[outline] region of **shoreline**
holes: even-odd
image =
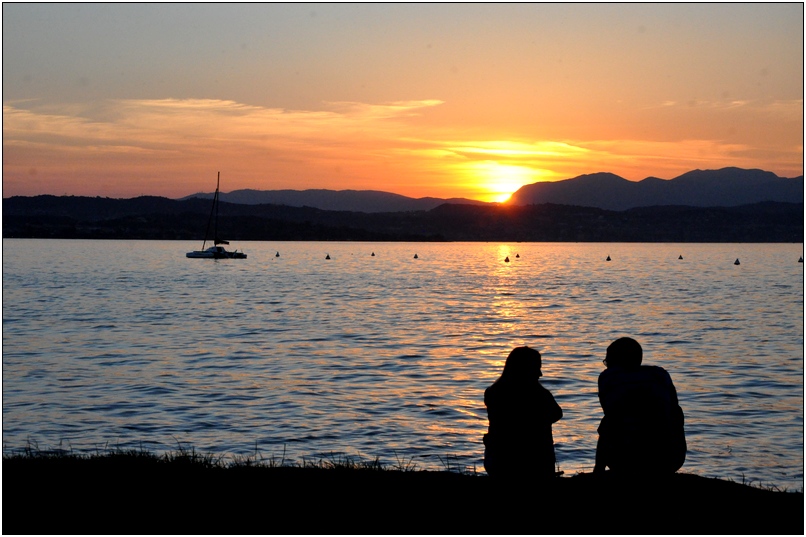
[[[88,456],[35,454],[3,456],[4,520],[2,531],[7,534],[58,534],[81,533],[172,534],[363,534],[610,534],[804,534],[804,492],[780,491],[683,473],[657,478],[621,478],[607,471],[604,475],[582,474],[541,481],[501,482],[484,475],[384,468],[375,462],[363,465],[322,463],[299,466],[279,466],[246,459],[230,465],[188,452],[159,457],[143,451]],[[31,504],[44,507],[40,512],[31,512]]]

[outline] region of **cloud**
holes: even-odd
[[[323,110],[291,110],[256,106],[225,100],[199,99],[159,99],[155,100],[109,100],[98,104],[47,106],[31,101],[4,103],[3,131],[5,187],[14,188],[14,177],[24,181],[23,169],[40,169],[40,177],[63,175],[79,161],[85,172],[83,180],[90,183],[93,175],[124,173],[119,168],[126,166],[143,181],[143,177],[169,176],[175,182],[174,193],[196,177],[200,166],[226,167],[243,181],[252,180],[251,187],[261,188],[261,179],[274,176],[296,177],[302,182],[320,180],[335,169],[371,179],[373,162],[407,132],[407,121],[424,110],[442,104],[439,100],[405,101],[376,104],[349,102],[324,103]],[[127,154],[134,159],[126,165],[120,158]]]
[[[555,181],[597,171],[609,171],[633,180],[643,179],[649,174],[669,178],[697,168],[714,169],[731,166],[757,168],[765,160],[778,162],[794,176],[800,165],[799,153],[785,150],[764,150],[745,144],[700,139],[662,141],[623,139],[613,140],[574,140],[529,142],[500,140],[490,141],[431,141],[409,140],[410,147],[396,149],[400,154],[421,161],[424,170],[437,175],[451,169],[462,175],[475,174],[484,169],[493,170],[516,169],[531,170],[531,175],[542,181]],[[523,172],[522,177],[531,176]]]
[[[444,104],[444,101],[438,100],[423,100],[419,101],[399,101],[379,105],[345,101],[325,103],[332,107],[341,111],[350,117],[364,119],[390,119],[398,117],[411,117],[417,115],[417,111],[427,108]]]
[[[775,100],[768,102],[759,109],[765,113],[792,121],[802,122],[803,116],[803,99],[792,99],[790,100]]]
[[[325,102],[319,110],[294,110],[256,106],[228,100],[198,99],[112,100],[94,104],[46,105],[29,100],[3,104],[4,190],[11,194],[38,194],[50,180],[53,192],[122,197],[147,193],[179,197],[199,190],[199,177],[225,169],[229,188],[378,188],[409,195],[462,196],[486,188],[485,183],[506,175],[512,183],[523,180],[557,180],[597,171],[610,171],[636,181],[650,174],[668,178],[692,169],[730,166],[771,168],[764,163],[777,163],[776,173],[792,176],[802,174],[802,146],[794,148],[771,142],[764,146],[711,139],[651,140],[529,139],[523,132],[515,138],[463,138],[464,131],[443,126],[431,130],[417,119],[444,102],[440,100],[397,101],[377,104],[354,102]],[[733,100],[697,104],[716,110],[750,109],[782,119],[802,115],[803,99],[765,103]],[[668,102],[661,105],[672,111],[689,106],[684,103]],[[37,170],[37,192],[31,185],[31,169]]]
[[[575,158],[583,157],[589,150],[581,146],[566,142],[548,141],[527,142],[516,140],[471,140],[467,141],[453,140],[430,140],[415,138],[400,139],[401,144],[407,146],[397,148],[398,152],[413,156],[447,159],[458,161],[485,161],[494,160],[499,162],[524,165],[533,162],[545,162],[549,160]]]
[[[49,141],[56,146],[60,143],[71,145],[92,141],[97,144],[128,145],[142,147],[184,147],[190,151],[197,150],[199,139],[211,143],[264,143],[268,138],[292,140],[312,138],[342,140],[347,136],[362,134],[367,138],[376,133],[387,133],[396,131],[394,120],[412,116],[417,110],[438,105],[441,101],[412,101],[375,105],[359,103],[330,103],[335,110],[306,111],[258,107],[232,101],[203,99],[162,99],[158,100],[110,100],[99,106],[72,106],[24,109],[8,104],[4,105],[4,138],[9,141],[28,140]]]
[[[648,173],[658,177],[669,179],[693,169],[718,169],[724,167],[761,168],[783,176],[792,177],[802,174],[802,150],[795,148],[764,148],[746,144],[714,140],[691,139],[674,141],[619,140],[580,141],[575,143],[591,151],[587,155],[588,170],[612,171],[632,180],[644,179]],[[775,169],[771,169],[770,162],[776,163]]]
[[[726,98],[717,100],[699,99],[693,99],[683,102],[667,100],[646,109],[675,109],[679,111],[696,109],[706,111],[739,111],[752,114],[773,114],[781,118],[801,121],[803,114],[803,99],[754,99],[731,99]]]

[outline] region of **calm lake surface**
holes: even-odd
[[[499,375],[509,350],[527,344],[543,353],[543,382],[565,411],[553,428],[559,465],[566,475],[592,471],[601,412],[596,385],[607,345],[619,336],[633,336],[644,346],[644,364],[665,366],[674,380],[684,412],[689,451],[683,472],[803,489],[804,281],[801,244],[423,243],[245,242],[231,245],[247,252],[248,260],[185,259],[200,244],[176,241],[3,240],[3,453],[34,444],[43,449],[144,448],[157,453],[192,446],[196,452],[293,460],[380,458],[384,464],[413,463],[420,469],[468,468],[483,471],[483,435],[488,427],[482,393]]]

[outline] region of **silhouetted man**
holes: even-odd
[[[604,363],[606,368],[598,378],[599,397],[604,415],[598,430],[599,434],[594,472],[603,472],[606,466],[617,473],[674,473],[684,464],[687,449],[684,430],[684,416],[670,375],[660,366],[642,366],[642,347],[634,339],[625,337],[615,341],[608,347]]]

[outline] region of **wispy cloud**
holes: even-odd
[[[232,101],[201,99],[162,99],[158,100],[115,100],[92,106],[80,105],[37,107],[36,102],[5,103],[3,122],[6,186],[13,186],[14,173],[36,167],[41,172],[64,173],[78,148],[84,150],[93,160],[84,164],[101,174],[103,154],[118,156],[122,154],[161,156],[158,169],[154,165],[147,176],[155,177],[159,175],[184,176],[187,184],[199,163],[217,161],[219,166],[226,165],[243,181],[248,178],[254,187],[261,187],[260,175],[270,176],[279,172],[320,178],[328,170],[349,168],[358,162],[371,160],[373,150],[391,146],[405,131],[405,121],[425,109],[442,104],[437,100],[395,102],[383,104],[347,103],[326,103],[324,110],[291,110],[254,106]],[[35,162],[23,163],[23,148],[28,148],[27,159],[38,155]],[[141,160],[136,165],[141,168],[149,166]],[[297,171],[290,168],[291,162],[296,162]],[[119,161],[106,163],[117,166]]]
[[[185,146],[192,151],[198,139],[217,141],[263,141],[268,137],[293,138],[311,136],[319,138],[343,138],[356,132],[333,130],[354,127],[366,127],[368,123],[376,123],[380,132],[390,132],[395,128],[389,121],[414,115],[420,109],[441,104],[441,101],[412,101],[379,105],[369,105],[361,103],[331,103],[334,110],[304,111],[252,106],[232,101],[189,99],[164,99],[160,100],[126,100],[108,101],[100,106],[66,106],[60,109],[52,106],[45,109],[21,108],[8,104],[4,105],[3,136],[8,140],[30,140],[50,136],[58,136],[65,140],[125,141],[129,144],[147,146],[156,143],[171,146]]]
[[[659,174],[685,172],[697,167],[757,166],[757,155],[749,145],[709,140],[654,141],[625,139],[621,140],[572,140],[531,142],[498,140],[494,141],[413,141],[414,147],[400,150],[411,156],[418,156],[435,163],[448,164],[462,170],[477,169],[475,162],[493,162],[500,166],[518,166],[532,169],[539,180],[557,180],[597,171],[612,171],[634,180],[644,179],[647,169]]]
[[[744,113],[773,114],[793,120],[802,120],[803,112],[803,99],[776,100],[768,99],[733,99],[726,98],[717,100],[701,99],[692,99],[685,101],[679,101],[669,100],[660,102],[656,105],[647,107],[647,109],[666,109],[691,110],[695,109],[713,111],[740,111]]]

